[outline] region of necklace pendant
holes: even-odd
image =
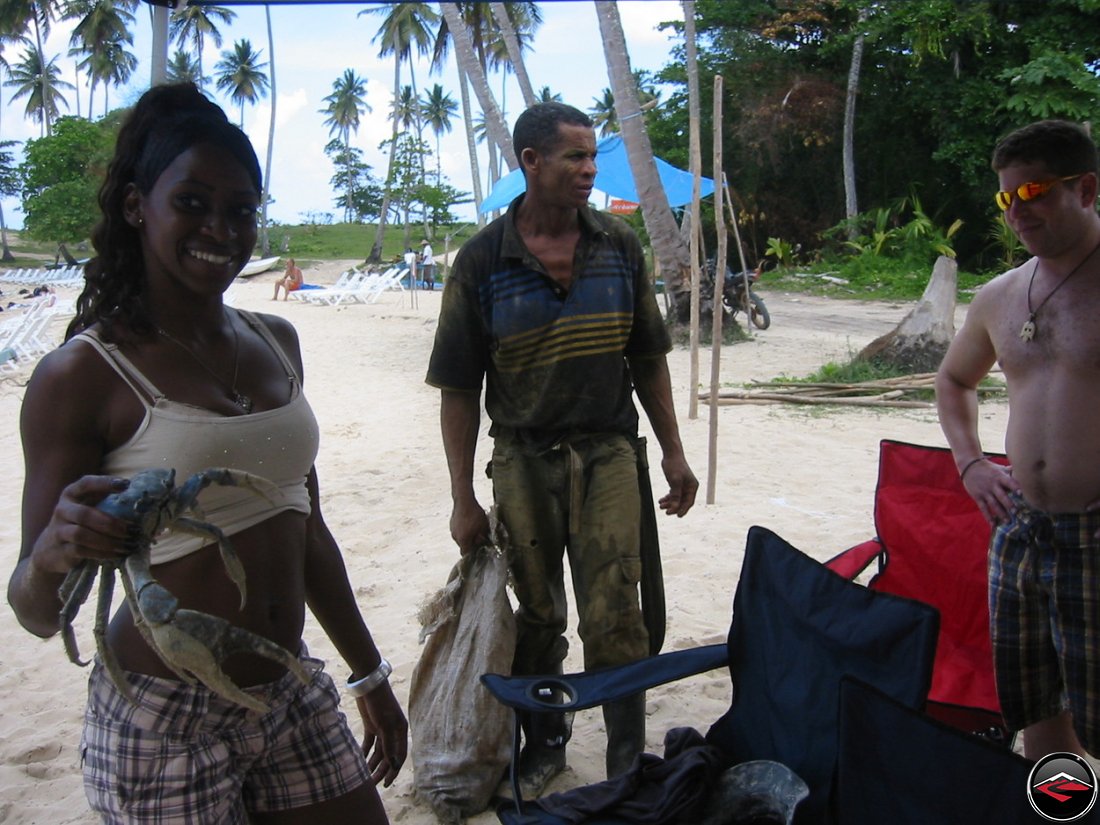
[[[232,398],[232,401],[247,414],[251,413],[253,406],[253,400],[248,396],[238,392],[234,391]]]
[[[1029,342],[1034,339],[1037,330],[1034,321],[1034,316],[1024,323],[1019,334],[1020,339],[1025,342]]]

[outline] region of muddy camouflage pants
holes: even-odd
[[[579,620],[578,632],[583,644],[585,670],[631,662],[648,655],[648,638],[640,609],[638,585],[642,571],[639,553],[640,503],[636,457],[629,440],[618,434],[572,438],[539,455],[532,455],[520,445],[500,440],[495,444],[492,463],[494,496],[498,514],[508,530],[513,551],[512,567],[519,606],[517,613],[518,635],[514,674],[556,673],[567,652],[567,608],[563,559],[568,556]]]

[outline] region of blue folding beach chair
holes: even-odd
[[[722,767],[765,759],[786,765],[808,785],[809,795],[795,811],[795,825],[819,825],[836,821],[833,790],[837,756],[839,692],[842,678],[852,674],[905,706],[920,709],[929,689],[938,628],[937,611],[919,602],[871,590],[842,578],[763,527],[752,527],[748,534],[744,561],[733,604],[733,618],[727,643],[667,653],[617,668],[558,677],[507,677],[487,673],[481,680],[495,696],[516,712],[513,764],[513,800],[501,806],[497,814],[505,825],[566,822],[564,818],[547,813],[547,801],[524,802],[514,776],[520,751],[520,722],[526,714],[582,710],[620,699],[652,687],[725,665],[730,671],[734,694],[729,710],[708,729],[704,746],[721,754]],[[638,822],[639,807],[629,799],[612,800],[603,808],[592,808],[584,788],[546,798],[560,814],[571,793],[583,815],[569,820],[594,823]],[[679,789],[679,802],[704,804],[714,779],[704,771],[689,777],[697,787]],[[646,770],[640,769],[638,791],[645,800],[661,796],[645,786]],[[698,821],[678,810],[681,821]]]

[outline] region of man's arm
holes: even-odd
[[[669,515],[683,516],[690,510],[694,503],[698,487],[698,481],[687,463],[679,433],[672,396],[670,376],[665,355],[654,357],[640,357],[628,359],[636,391],[662,450],[662,469],[669,484],[669,492],[659,500],[660,507]]]
[[[452,500],[451,533],[462,554],[468,553],[489,541],[489,522],[485,511],[476,498],[473,481],[473,472],[476,447],[480,424],[480,392],[441,390],[441,430],[450,477]]]
[[[1007,518],[1013,506],[1008,494],[1018,490],[1018,485],[1009,472],[991,462],[981,461],[983,450],[979,435],[977,386],[996,362],[996,353],[986,325],[981,319],[986,307],[976,299],[969,310],[967,320],[954,338],[937,372],[935,382],[936,401],[940,425],[951,449],[966,488],[987,520],[992,524]]]

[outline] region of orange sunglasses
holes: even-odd
[[[1066,176],[1043,182],[1026,182],[1017,187],[1015,191],[998,191],[995,196],[996,203],[1002,211],[1007,211],[1011,205],[1014,197],[1018,197],[1021,201],[1026,202],[1041,197],[1059,183],[1076,179],[1082,177],[1084,173],[1079,173],[1074,175]]]

